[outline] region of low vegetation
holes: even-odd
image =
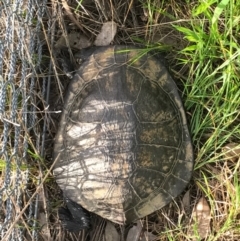
[[[141,220],[141,240],[182,241],[188,240],[227,241],[240,240],[240,112],[240,1],[236,0],[141,0],[122,0],[102,1],[84,0],[76,2],[63,0],[49,3],[48,16],[56,16],[54,37],[58,44],[62,44],[68,47],[79,47],[80,40],[87,46],[92,44],[100,30],[103,23],[107,21],[114,21],[117,25],[117,33],[111,44],[132,44],[144,47],[146,51],[153,50],[164,57],[164,61],[176,82],[183,100],[194,147],[195,165],[193,177],[184,193],[173,202],[157,212]],[[58,223],[56,212],[61,197],[51,177],[51,158],[41,159],[34,146],[29,151],[31,159],[39,159],[40,168],[35,164],[28,170],[32,172],[30,189],[40,193],[39,182],[35,176],[41,176],[44,183],[45,194],[40,195],[41,208],[46,208],[45,213],[39,212],[39,227],[47,221],[48,225],[41,229],[40,236],[44,239],[52,235],[55,240],[86,240],[99,240],[100,234],[104,233],[105,222],[96,218],[95,228],[89,235],[85,232],[78,234],[70,234],[63,230]],[[47,21],[43,18],[42,23],[42,38],[46,40],[43,62],[54,58],[53,44],[47,38]],[[55,82],[59,83],[53,88],[58,89],[58,93],[51,93],[50,104],[61,104],[61,95],[67,83]],[[5,160],[0,158],[0,174],[4,175],[6,167]],[[62,74],[60,69],[54,64],[53,72],[55,76]],[[66,42],[58,42],[62,35],[70,36]],[[55,132],[55,126],[49,124],[52,138]],[[59,118],[59,113],[54,116],[49,116],[48,122],[54,123],[51,118]],[[46,155],[51,156],[51,143],[48,147]],[[24,162],[19,171],[26,171],[27,167]],[[121,227],[116,226],[118,233],[123,233]],[[12,165],[12,171],[18,166]],[[42,118],[39,122],[42,129]]]

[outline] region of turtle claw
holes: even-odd
[[[68,61],[72,58],[70,58],[70,54],[67,48],[60,48],[62,49],[58,49],[56,55],[58,62],[64,74],[70,79],[72,79],[75,73],[75,68],[74,61]]]
[[[84,229],[88,229],[90,226],[90,218],[88,213],[78,204],[74,202],[68,198],[65,199],[67,207],[68,208],[65,208],[61,207],[58,211],[59,219],[61,220],[63,227],[67,230],[71,232],[78,232]]]

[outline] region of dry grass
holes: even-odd
[[[212,79],[211,73],[217,68],[225,63],[229,58],[226,46],[216,50],[216,55],[209,56],[197,49],[196,52],[182,51],[188,46],[193,46],[187,31],[178,31],[175,26],[202,32],[209,34],[207,14],[194,15],[192,11],[204,1],[169,1],[149,0],[143,1],[131,0],[127,1],[119,0],[100,1],[86,0],[80,4],[74,1],[53,1],[49,3],[46,14],[42,20],[41,25],[42,30],[41,39],[44,43],[42,63],[37,73],[33,72],[37,59],[25,53],[31,68],[22,95],[17,96],[19,105],[15,108],[12,103],[13,91],[21,86],[21,72],[23,68],[20,62],[16,64],[13,84],[6,83],[7,93],[5,112],[0,123],[0,130],[8,137],[7,152],[9,156],[4,155],[0,156],[0,183],[4,183],[7,171],[12,170],[11,182],[14,187],[16,180],[14,175],[18,169],[22,182],[27,169],[27,186],[21,185],[19,191],[23,200],[21,212],[13,214],[11,223],[24,226],[26,240],[34,240],[34,229],[40,230],[39,235],[40,240],[102,240],[105,225],[105,221],[100,218],[94,218],[93,229],[89,232],[82,232],[78,234],[71,234],[62,229],[57,216],[57,208],[62,205],[60,192],[51,175],[52,162],[51,155],[54,137],[57,127],[56,121],[59,117],[57,110],[61,109],[64,90],[68,82],[59,66],[54,46],[57,40],[63,35],[68,39],[69,33],[84,33],[83,40],[87,39],[92,43],[105,21],[114,20],[119,28],[112,44],[131,44],[153,48],[160,51],[165,55],[167,64],[180,89],[186,108],[194,143],[196,162],[195,172],[192,180],[184,193],[173,202],[157,212],[141,220],[143,224],[143,231],[147,230],[156,236],[156,240],[194,240],[193,235],[200,239],[193,222],[193,210],[201,197],[205,197],[210,207],[211,226],[209,235],[203,240],[231,241],[240,239],[240,204],[239,171],[240,157],[239,153],[240,133],[239,99],[234,96],[239,97],[239,57],[230,74],[235,71],[236,79],[230,79],[233,83],[223,90],[219,87],[227,83],[219,77],[230,73],[221,68]],[[31,94],[31,102],[35,105],[34,113],[37,113],[37,121],[30,131],[24,128],[22,98]],[[14,157],[14,148],[15,128],[18,124],[22,127],[19,137],[19,156],[27,155],[26,159],[20,160]],[[39,205],[37,222],[27,222],[30,204],[32,200],[36,200]],[[2,75],[4,79],[11,71],[9,67],[11,62],[10,51],[6,50],[2,58],[3,64],[3,70]],[[222,13],[218,31],[224,32],[229,19],[238,15],[231,16],[229,8],[229,15]],[[51,86],[46,85],[50,90],[50,96],[43,97],[41,93],[44,79],[51,76]],[[7,213],[5,201],[9,194],[3,192],[3,202],[0,214],[0,221],[6,217]],[[8,130],[3,120],[11,120],[11,110],[16,109],[16,123],[10,123]],[[70,38],[66,45],[74,52],[75,40]],[[11,197],[15,212],[20,208],[18,202],[14,196]],[[39,144],[38,133],[42,133],[44,127],[48,131]],[[0,38],[4,38],[5,23],[0,20],[1,32]],[[31,73],[36,77],[36,85],[31,89]],[[30,32],[26,32],[24,44],[28,47]],[[217,43],[212,44],[203,39],[203,44],[210,44],[208,48],[215,48]],[[235,45],[239,44],[239,33],[235,32],[236,36]],[[210,12],[214,12],[216,5],[209,5]],[[120,233],[124,233],[123,227],[115,226]],[[8,234],[14,231],[14,225],[8,229]],[[48,28],[48,22],[51,17],[51,32]],[[229,40],[227,35],[218,42]],[[226,149],[231,142],[238,144]],[[235,157],[229,156],[232,151],[236,153]],[[225,113],[226,119],[222,117],[221,112]],[[28,149],[23,150],[27,141]],[[7,19],[7,15],[2,15],[2,19]],[[13,30],[18,34],[18,26]],[[223,91],[224,95],[220,96],[219,91]],[[45,142],[44,151],[41,145]],[[18,41],[17,36],[13,45]],[[234,7],[236,3],[230,1]],[[34,220],[34,211],[31,216]],[[44,160],[39,157],[44,155]]]

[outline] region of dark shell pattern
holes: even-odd
[[[193,166],[193,152],[183,106],[175,84],[166,69],[159,60],[150,54],[143,55],[140,49],[130,46],[97,47],[79,68],[70,84],[66,95],[64,107],[57,135],[55,139],[54,156],[57,160],[53,170],[58,184],[63,191],[64,195],[82,206],[86,209],[114,222],[121,224],[125,224],[145,216],[163,207],[184,190],[191,177]]]

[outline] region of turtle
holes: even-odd
[[[177,196],[182,193],[191,178],[193,167],[193,149],[184,109],[177,87],[169,72],[154,52],[145,53],[143,49],[132,46],[114,45],[87,49],[82,52],[83,60],[69,84],[64,101],[64,105],[57,133],[55,138],[53,154],[55,162],[53,172],[57,183],[62,191],[67,206],[59,209],[59,216],[65,229],[73,231],[89,228],[90,224],[89,211],[120,225],[125,225],[148,215],[165,206]]]

